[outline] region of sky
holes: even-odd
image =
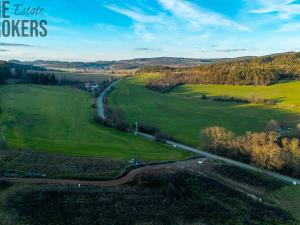
[[[63,0],[11,0],[10,5],[23,2],[26,7],[41,7],[45,9],[43,14],[36,17],[30,16],[20,16],[14,20],[28,18],[48,20],[48,36],[36,38],[13,37],[0,37],[0,59],[37,60],[37,59],[52,60],[82,61],[116,60],[123,59],[157,57],[216,58],[261,55],[290,51],[300,51],[300,0],[126,0]]]

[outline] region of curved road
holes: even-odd
[[[104,98],[111,90],[120,80],[118,80],[113,82],[99,95],[98,100],[98,116],[102,119],[104,120],[105,119],[105,115],[104,111],[103,102]]]
[[[296,185],[300,185],[300,180],[286,176],[277,173],[262,169],[258,167],[227,158],[203,151],[193,147],[167,140],[166,144],[179,149],[195,153],[200,155],[201,156],[213,159],[222,161],[231,165],[244,169],[256,172],[262,173],[264,174],[280,180],[284,182]],[[120,80],[114,82],[109,86],[103,92],[99,97],[98,103],[98,107],[100,110],[98,114],[104,116],[100,118],[105,118],[103,107],[103,97],[107,95],[107,94],[111,89],[111,87],[115,86]],[[142,137],[147,138],[145,139],[155,140],[155,136],[151,135],[145,133],[139,132],[137,134]]]
[[[29,178],[16,178],[0,177],[0,181],[6,181],[16,183],[22,183],[45,184],[54,184],[83,185],[87,185],[103,187],[107,187],[125,184],[133,180],[138,174],[150,169],[157,169],[168,168],[169,165],[175,165],[181,167],[185,167],[182,162],[190,164],[196,160],[186,160],[186,161],[156,165],[143,167],[136,169],[130,172],[126,175],[118,179],[113,180],[109,181],[85,181],[79,180],[57,179],[51,179]],[[250,165],[237,161],[226,158],[210,153],[182,144],[167,140],[166,144],[179,149],[195,153],[202,156],[216,160],[219,160],[234,166],[244,169],[262,173],[268,175],[272,177],[288,183],[300,185],[300,180],[296,179],[273,172],[269,171]],[[98,99],[99,116],[105,120],[105,116],[103,108],[103,99],[113,86],[114,86],[120,81],[115,81],[105,89]],[[155,136],[151,135],[139,132],[138,131],[138,135],[147,139],[155,140]]]
[[[14,178],[4,177],[0,177],[0,181],[15,183],[19,183],[40,184],[49,184],[72,185],[77,185],[88,186],[109,187],[116,186],[125,184],[130,182],[134,180],[137,175],[150,170],[165,169],[172,169],[172,170],[176,169],[185,168],[185,165],[197,164],[197,159],[190,159],[182,161],[166,163],[164,164],[160,164],[149,166],[141,167],[133,170],[128,173],[122,177],[113,180],[103,181],[91,181],[85,180],[65,179],[61,179],[39,178],[20,178],[18,177]]]

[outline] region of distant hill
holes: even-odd
[[[10,69],[12,68],[16,69],[31,70],[42,71],[46,71],[47,69],[45,67],[32,64],[33,63],[24,63],[20,61],[16,60],[11,60],[7,62],[5,62]]]
[[[286,52],[288,53],[275,54],[259,57],[245,57],[229,60],[218,61],[218,63],[212,63],[195,67],[183,68],[155,67],[149,67],[141,68],[139,72],[160,72],[164,74],[161,79],[154,79],[148,82],[147,86],[152,89],[162,91],[168,91],[177,86],[177,85],[188,84],[220,84],[243,85],[270,85],[282,80],[300,80],[300,52]]]
[[[165,57],[159,57],[157,58],[141,58],[125,60],[113,61],[107,61],[85,62],[78,62],[56,61],[46,61],[42,60],[30,61],[21,62],[16,60],[12,60],[11,62],[37,66],[40,67],[44,67],[50,69],[68,69],[89,70],[101,70],[105,69],[108,70],[115,69],[119,70],[132,69],[137,69],[142,66],[151,66],[160,65],[172,67],[192,67],[201,65],[211,63],[222,61],[231,60],[232,59],[203,59],[187,58]]]

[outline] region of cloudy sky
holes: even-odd
[[[300,0],[132,0],[128,1],[120,0],[25,0],[25,5],[38,6],[45,8],[45,13],[37,18],[48,20],[48,36],[44,38],[8,38],[0,37],[0,59],[13,59],[28,60],[37,59],[94,61],[99,60],[125,59],[140,57],[152,57],[165,56],[203,58],[228,57],[251,55],[261,55],[279,52],[292,51],[300,51]],[[23,1],[11,0],[11,4]]]

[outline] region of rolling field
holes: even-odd
[[[248,131],[258,131],[264,129],[267,123],[272,119],[285,122],[288,126],[293,126],[300,121],[300,108],[285,106],[300,103],[298,96],[300,96],[300,89],[296,88],[300,86],[300,82],[283,83],[276,86],[262,87],[242,87],[222,86],[218,90],[218,86],[194,85],[190,86],[188,85],[180,87],[169,93],[163,93],[152,91],[144,87],[145,81],[149,79],[149,75],[144,75],[120,82],[115,90],[108,97],[109,106],[121,108],[124,112],[129,122],[137,122],[161,128],[162,131],[183,142],[197,147],[201,147],[201,138],[200,131],[204,128],[217,125],[222,126],[239,134],[242,134]],[[207,93],[210,95],[233,95],[245,97],[251,95],[253,89],[257,96],[280,99],[282,102],[275,106],[264,105],[260,104],[251,104],[231,102],[218,102],[211,99],[204,100],[197,97],[202,93]]]
[[[243,86],[221,85],[191,85],[179,86],[174,90],[174,94],[182,94],[185,96],[196,97],[202,94],[207,94],[207,96],[220,96],[224,95],[247,99],[253,97],[253,96],[268,99],[274,100],[279,108],[287,109],[294,112],[300,112],[300,81],[294,81],[289,82],[281,82],[277,84],[269,86]]]
[[[300,224],[300,203],[299,205],[300,199],[300,188],[297,186],[286,186],[276,191],[272,194],[275,200],[281,207],[285,209],[295,217],[299,222]]]
[[[62,87],[29,85],[9,85],[5,86],[0,86],[0,103],[2,111],[0,115],[0,126],[5,126],[8,128],[6,133],[9,148],[19,148],[71,155],[101,157],[124,159],[135,158],[148,161],[182,159],[189,156],[189,153],[184,152],[172,149],[163,145],[141,139],[129,134],[102,127],[93,122],[94,111],[91,106],[91,102],[89,94],[80,90]]]

